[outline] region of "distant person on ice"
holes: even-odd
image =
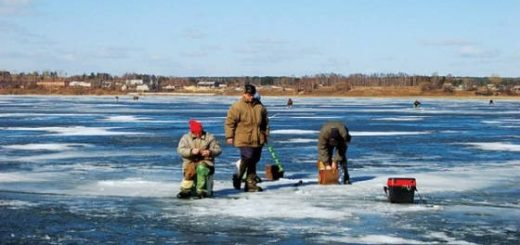
[[[262,191],[261,187],[257,186],[257,181],[256,166],[261,157],[262,146],[266,143],[268,135],[268,118],[267,111],[259,99],[255,99],[256,89],[254,85],[246,84],[241,99],[233,104],[228,111],[224,126],[225,132],[226,142],[240,149],[240,157],[241,159],[238,173],[233,176],[233,184],[236,190],[241,188],[241,178],[247,170],[246,184],[244,190],[250,192]]]
[[[183,179],[181,183],[180,191],[177,196],[179,198],[190,198],[192,194],[196,194],[198,198],[203,198],[212,196],[213,176],[215,170],[214,163],[214,158],[221,154],[221,148],[215,137],[211,134],[203,130],[202,123],[196,120],[190,120],[189,123],[190,132],[181,137],[177,150],[178,154],[183,158]]]
[[[414,108],[419,108],[421,104],[422,103],[417,100],[415,100],[414,104],[413,102]]]
[[[287,106],[288,108],[292,108],[293,104],[293,101],[290,97],[287,102]]]
[[[318,170],[329,169],[337,169],[339,164],[342,168],[344,174],[342,182],[344,184],[351,184],[347,166],[347,158],[346,153],[351,140],[351,136],[348,129],[344,123],[340,121],[330,121],[321,126],[318,142]]]

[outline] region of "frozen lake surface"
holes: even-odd
[[[237,149],[224,144],[223,125],[227,110],[238,97],[193,96],[189,97],[141,97],[138,102],[122,95],[118,102],[113,97],[23,96],[0,96],[0,242],[5,243],[105,243],[109,242],[156,243],[320,244],[517,244],[520,238],[520,101],[495,100],[495,105],[489,105],[486,99],[472,100],[424,99],[420,109],[412,108],[413,99],[321,98],[293,98],[295,105],[291,110],[285,107],[286,97],[266,97],[262,99],[271,117],[271,143],[279,154],[285,168],[285,178],[275,182],[263,182],[264,193],[245,193],[233,189],[231,181],[235,161],[239,158]],[[216,160],[215,198],[189,201],[175,199],[181,178],[181,161],[175,150],[181,135],[187,132],[190,117],[202,121],[206,130],[216,135],[223,147],[223,155]],[[353,137],[348,153],[352,185],[318,186],[316,179],[316,146],[319,127],[327,120],[341,120],[346,121]],[[416,194],[416,204],[404,205],[387,203],[383,188],[388,177],[414,177],[425,205]],[[269,152],[264,150],[258,169],[272,162]],[[294,185],[301,180],[303,185]]]

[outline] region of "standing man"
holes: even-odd
[[[214,165],[214,158],[221,154],[221,148],[218,142],[213,135],[204,131],[203,128],[202,123],[196,120],[190,120],[189,122],[190,132],[182,136],[177,149],[178,154],[183,158],[183,179],[181,183],[181,190],[176,197],[181,198],[190,198],[193,192],[195,192],[199,198],[203,198],[212,196],[213,176],[215,170]]]
[[[351,140],[351,136],[348,129],[344,123],[340,121],[328,121],[321,128],[318,143],[318,166],[319,170],[326,169],[337,169],[339,163],[340,164],[344,173],[342,184],[351,184],[350,178],[348,172],[346,151]],[[333,156],[334,150],[336,150]]]
[[[233,104],[228,111],[225,123],[225,132],[226,142],[240,149],[240,155],[241,159],[238,173],[234,177],[233,185],[236,189],[240,189],[242,175],[247,171],[246,184],[244,190],[250,192],[262,191],[261,187],[257,186],[256,166],[261,157],[262,146],[266,143],[269,129],[267,111],[259,99],[255,99],[256,89],[254,85],[246,84],[241,99]]]

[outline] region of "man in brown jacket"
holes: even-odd
[[[347,166],[347,160],[346,151],[351,140],[351,136],[348,129],[344,123],[340,121],[330,121],[322,125],[318,141],[318,166],[319,170],[324,169],[337,169],[338,165],[341,165],[344,174],[342,183],[346,184],[351,184]],[[333,157],[334,149],[337,151],[335,153]]]
[[[247,171],[245,190],[251,192],[262,191],[261,187],[257,186],[256,166],[261,157],[262,146],[266,143],[268,135],[268,118],[267,111],[259,99],[255,99],[256,89],[254,85],[246,84],[245,88],[241,99],[233,104],[228,111],[225,123],[225,132],[226,142],[240,149],[240,154],[241,160],[238,173],[234,176],[234,188],[241,189],[240,184],[243,174]],[[238,182],[235,181],[238,177]]]
[[[221,154],[221,148],[218,142],[213,135],[204,131],[201,122],[194,120],[189,121],[190,132],[182,136],[178,145],[177,151],[183,160],[183,179],[181,183],[181,190],[177,196],[179,198],[189,198],[196,190],[197,197],[202,198],[212,196],[212,192],[214,168],[214,158]]]

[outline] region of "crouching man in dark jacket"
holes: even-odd
[[[330,121],[322,125],[318,141],[318,166],[319,170],[326,169],[337,169],[338,165],[341,165],[344,174],[342,182],[344,184],[351,184],[347,166],[347,158],[346,153],[348,148],[348,144],[351,140],[351,136],[348,129],[344,123],[340,121]]]

